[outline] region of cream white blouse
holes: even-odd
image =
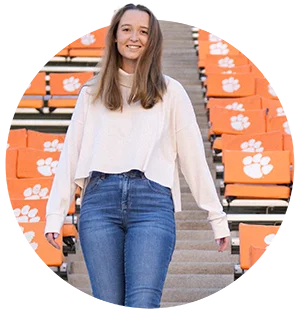
[[[198,206],[203,209],[208,211],[208,220],[211,224],[216,239],[230,235],[227,219],[217,195],[214,183],[206,161],[202,137],[196,119],[193,107],[187,93],[179,82],[165,75],[167,86],[167,91],[164,95],[163,100],[150,109],[144,109],[139,102],[128,104],[127,100],[131,90],[133,75],[128,74],[120,69],[119,73],[123,102],[123,112],[109,110],[101,103],[100,99],[92,103],[91,86],[85,86],[81,89],[66,137],[47,205],[45,233],[52,232],[59,233],[74,197],[77,186],[81,188],[83,193],[91,171],[99,171],[109,173],[119,173],[137,169],[143,171],[147,178],[163,185],[171,188],[175,212],[181,211],[181,197],[178,168],[180,167]]]

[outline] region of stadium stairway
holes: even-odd
[[[161,307],[170,307],[184,304],[202,299],[224,288],[234,281],[234,264],[238,263],[238,255],[231,255],[230,245],[224,253],[218,253],[210,225],[207,221],[207,213],[203,210],[199,209],[182,174],[180,172],[183,211],[176,213],[177,239],[175,251],[169,269],[162,297]],[[164,73],[180,81],[187,91],[192,101],[204,142],[208,164],[215,179],[215,166],[213,162],[211,148],[207,138],[208,130],[206,113],[203,101],[203,96],[198,75],[197,64],[197,58],[193,43],[191,26],[172,22],[160,21],[164,37],[163,69]],[[68,255],[68,282],[75,287],[87,294],[91,294],[90,285],[79,242],[77,242],[77,253]]]

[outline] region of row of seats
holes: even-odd
[[[31,108],[40,109],[44,107],[57,108],[74,108],[80,90],[84,83],[93,77],[93,72],[82,72],[60,73],[53,73],[47,74],[44,72],[39,72],[32,81],[27,89],[18,105],[18,108]]]
[[[105,38],[107,30],[107,26],[103,28],[99,29],[87,34],[76,40],[57,53],[56,56],[71,57],[95,57],[97,58],[102,56],[104,52],[105,44]]]
[[[79,189],[74,200],[69,208],[68,215],[62,228],[58,242],[61,248],[57,250],[48,243],[44,235],[46,208],[47,202],[51,189],[56,168],[58,164],[60,155],[64,142],[65,134],[54,134],[22,129],[16,130],[10,130],[8,138],[6,157],[6,167],[7,185],[13,211],[22,231],[30,244],[43,261],[50,267],[54,267],[60,274],[60,268],[65,264],[65,256],[69,253],[74,251],[74,240],[78,237],[77,226],[77,221],[75,216],[76,208],[76,199],[79,195]]]
[[[287,119],[281,104],[274,90],[268,81],[252,62],[242,53],[220,38],[202,30],[197,30],[197,43],[198,65],[200,83],[205,93],[205,105],[207,112],[207,120],[209,128],[208,135],[216,165],[216,171],[223,207],[227,214],[232,236],[232,252],[240,255],[239,267],[243,272],[251,267],[264,252],[277,232],[285,214],[291,194],[294,175],[294,154],[291,134]]]

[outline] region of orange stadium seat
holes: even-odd
[[[6,178],[17,178],[17,165],[18,153],[18,149],[14,148],[8,148],[6,152]]]
[[[226,68],[215,65],[206,65],[205,68],[205,75],[208,76],[211,74],[230,74],[247,73],[251,73],[251,67],[249,64],[247,65],[236,66],[232,68]]]
[[[249,63],[251,66],[251,70],[252,74],[256,77],[254,78],[265,78],[263,74],[261,72],[256,66],[257,65],[253,64],[249,59]]]
[[[288,199],[290,196],[290,190],[289,185],[291,181],[290,170],[290,153],[286,151],[268,151],[259,153],[235,151],[228,151],[223,151],[226,155],[224,163],[224,182],[226,183],[225,190],[225,198],[233,197],[236,198],[252,198],[256,199],[260,198],[269,199]]]
[[[206,97],[241,97],[255,95],[255,80],[254,76],[250,73],[241,73],[232,75],[226,74],[212,74],[208,75],[207,80],[207,90]]]
[[[63,262],[64,258],[62,248],[62,234],[56,240],[60,247],[60,250],[56,249],[56,248],[49,244],[44,235],[45,222],[37,222],[35,223],[18,223],[21,229],[28,242],[35,251],[36,253],[46,265],[51,266],[61,266]]]
[[[289,272],[290,273],[296,273],[296,256],[277,256],[272,255],[272,250],[264,249],[266,248],[251,245],[249,251],[249,272],[264,273],[268,272],[273,273],[280,272],[285,273]]]
[[[17,178],[30,178],[49,177],[53,177],[55,174],[59,159],[60,155],[60,152],[50,152],[29,148],[20,148],[19,150],[17,166]]]
[[[45,151],[54,152],[61,152],[65,138],[66,134],[65,133],[59,134],[45,133],[37,131],[29,130],[27,132],[28,138],[28,142],[27,147],[30,148],[37,149]]]
[[[217,135],[222,135],[223,133],[234,134],[240,134],[259,133],[266,132],[266,114],[265,110],[248,110],[244,112],[229,110],[224,108],[218,107],[214,107],[210,109],[210,121],[212,125],[211,128],[212,132]]]
[[[242,66],[249,65],[249,61],[247,57],[241,53],[239,54],[227,56],[221,55],[214,55],[210,54],[206,55],[205,64],[205,68],[207,68],[207,66],[218,66],[225,69],[233,69],[236,67]]]
[[[241,110],[260,109],[262,108],[261,103],[261,98],[258,96],[254,95],[252,96],[245,97],[229,98],[224,98],[210,97],[207,104],[206,108],[209,109],[215,106],[221,107],[234,110]]]
[[[67,46],[57,53],[55,56],[65,56],[65,57],[69,55],[69,45]]]
[[[199,40],[198,43],[198,67],[200,68],[205,66],[206,62],[206,56],[211,54],[212,55],[222,55],[224,56],[229,55],[238,55],[240,54],[239,50],[238,50],[228,43],[223,41],[215,42],[205,41]]]
[[[222,40],[222,39],[215,35],[211,33],[201,29],[199,29],[198,32],[198,40],[200,41],[204,41],[217,42],[221,40]]]
[[[18,222],[43,222],[45,221],[46,211],[47,199],[32,200],[18,199],[11,199],[11,205]]]
[[[43,98],[46,94],[46,73],[40,72],[36,72],[38,73],[32,73],[32,79],[29,84],[27,88],[23,91],[18,91],[18,89],[16,93],[17,97],[16,102],[17,108],[40,108],[44,106],[44,102]]]
[[[78,94],[83,84],[88,80],[93,77],[93,73],[89,72],[83,73],[58,74],[50,74],[50,92],[53,97],[49,99],[48,103],[48,107],[53,108],[74,108],[76,104],[77,98],[75,97],[68,98],[67,95],[73,96]],[[96,51],[95,49],[91,49],[92,51]]]
[[[285,113],[281,104],[279,100],[275,100],[267,98],[262,98],[261,100],[262,104],[262,108],[268,109],[268,115],[273,117],[274,116],[285,116]]]
[[[24,128],[20,129],[11,129],[9,132],[7,144],[7,148],[13,148],[26,147],[27,145],[27,130]]]
[[[288,121],[286,116],[267,116],[266,120],[267,132],[278,130],[282,132],[284,134],[291,135],[291,131],[290,130]]]
[[[262,248],[267,248],[271,243],[278,231],[280,227],[278,226],[254,225],[240,223],[239,226],[240,251],[240,265],[241,269],[246,270],[250,268],[252,263],[250,255],[250,246],[254,246]]]
[[[256,94],[264,98],[275,99],[277,100],[278,98],[273,88],[270,84],[266,78],[255,78],[255,84]]]

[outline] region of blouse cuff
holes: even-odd
[[[227,216],[224,217],[216,219],[210,221],[211,227],[212,225],[212,231],[213,229],[215,239],[218,239],[231,236],[230,235],[230,232],[227,219]]]

